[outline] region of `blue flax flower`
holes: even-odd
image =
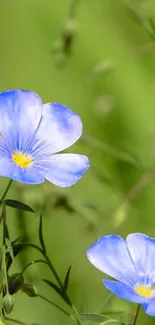
[[[118,281],[103,279],[104,286],[119,297],[135,303],[141,304],[148,315],[155,316],[155,238],[151,238],[144,234],[138,233],[134,233],[127,236],[127,237],[125,242],[119,235],[108,235],[102,237],[88,249],[87,256],[90,262],[97,268],[113,278],[114,278]]]
[[[63,187],[70,186],[78,181],[82,175],[89,167],[89,162],[87,156],[67,153],[56,154],[69,147],[78,140],[82,133],[82,124],[79,116],[63,105],[54,103],[48,103],[43,105],[40,97],[35,93],[23,90],[10,90],[0,93],[0,175],[24,183],[34,184],[43,183],[45,179],[58,186]]]

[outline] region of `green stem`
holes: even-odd
[[[138,304],[135,317],[132,325],[136,325],[137,319],[139,314],[140,308],[140,306],[142,305]]]
[[[7,194],[13,181],[14,180],[10,179],[8,184],[0,200],[0,206],[2,201],[3,201]]]
[[[63,293],[64,286],[63,288],[63,284],[52,263],[46,253],[38,246],[34,244],[27,242],[29,243],[20,243],[26,246],[24,247],[31,247],[39,251],[44,257],[56,280],[60,287]],[[72,320],[76,321],[77,325],[81,325],[83,324],[81,320],[78,315],[78,313],[75,307],[72,303],[70,299],[66,293],[66,297],[69,305],[74,315],[74,317],[74,319],[72,314],[71,316],[69,313],[69,317],[72,318]],[[45,297],[44,301],[46,299]]]
[[[71,18],[75,17],[76,5],[77,7],[78,0],[71,0],[71,4],[69,12],[69,18]]]
[[[63,285],[54,267],[46,253],[42,251],[42,253],[48,264],[53,274],[59,285],[61,289],[63,289]]]
[[[77,324],[79,325],[83,325],[83,324],[79,316],[75,306],[73,305],[71,305],[71,309],[72,309],[74,316],[75,314]]]
[[[47,298],[39,294],[37,296],[41,298],[43,300],[47,302],[55,307],[65,314],[66,316],[71,317],[71,314],[68,312],[63,308],[53,302]]]
[[[29,324],[16,319],[8,317],[5,317],[5,318],[6,321],[10,321],[17,324],[22,325],[29,325]]]
[[[63,290],[64,289],[63,284],[60,279],[57,273],[57,272],[54,267],[46,253],[42,251],[42,253],[48,264],[55,278],[60,286],[60,288]],[[78,325],[82,325],[83,324],[81,320],[78,315],[78,313],[75,307],[72,303],[68,295],[66,293],[66,297],[68,301],[70,307],[75,317],[76,321],[76,322]]]
[[[37,263],[43,263],[47,265],[48,265],[46,261],[39,259],[38,260],[34,260],[30,262],[26,265],[25,266],[22,271],[22,274],[25,272],[28,267]]]
[[[6,262],[6,249],[5,244],[2,248],[2,264],[4,275],[4,279],[5,283],[6,293],[9,294],[8,281],[7,275]]]

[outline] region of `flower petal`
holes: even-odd
[[[14,168],[12,168],[12,172],[10,178],[16,181],[29,184],[40,184],[44,182],[45,180],[43,176],[38,173],[38,171],[35,166],[34,166],[27,168],[21,168],[17,166],[14,166]]]
[[[121,298],[132,302],[141,304],[145,302],[145,298],[144,298],[139,295],[135,293],[132,287],[128,286],[125,284],[115,281],[108,280],[104,279],[103,282],[106,288],[112,292],[117,296]]]
[[[12,160],[10,159],[9,155],[5,154],[0,150],[0,176],[2,176],[7,177],[16,181],[17,181],[29,184],[39,184],[44,182],[44,180],[43,176],[41,176],[35,166],[32,165],[32,166],[26,169],[27,168],[22,168],[14,164]]]
[[[54,103],[44,104],[43,107],[42,120],[39,127],[38,131],[36,135],[36,145],[33,146],[33,151],[38,150],[41,146],[44,147],[44,152],[46,149],[46,155],[47,153],[51,154],[56,153],[65,149],[69,147],[78,140],[82,133],[82,123],[79,116],[73,112],[67,107],[64,105]]]
[[[125,284],[134,285],[137,279],[137,275],[132,261],[129,254],[126,243],[120,236],[116,235],[108,235],[102,237],[87,250],[87,256],[90,262],[97,268],[106,274],[116,279]]]
[[[83,155],[73,154],[58,154],[51,156],[51,157],[49,161],[44,160],[40,163],[41,167],[39,168],[43,170],[43,172],[42,173],[45,179],[58,186],[63,187],[67,187],[72,185],[78,181],[82,176],[85,171],[89,168],[89,162],[87,157]]]
[[[10,150],[27,150],[31,142],[31,138],[34,134],[39,124],[41,118],[42,108],[42,102],[40,97],[36,94],[30,91],[20,90],[11,90],[0,93],[0,132],[5,140],[8,147],[10,147]]]
[[[151,299],[149,303],[148,304],[144,303],[146,304],[143,304],[143,306],[145,313],[151,316],[155,316],[155,299]]]
[[[145,284],[154,284],[155,282],[155,239],[141,233],[135,233],[129,235],[126,240],[128,248],[130,252],[131,257],[135,265],[137,272],[143,281],[145,281]]]

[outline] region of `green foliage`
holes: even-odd
[[[89,245],[102,235],[109,233],[118,233],[123,236],[135,231],[147,233],[154,237],[155,196],[154,173],[148,178],[148,172],[154,170],[155,150],[155,67],[154,53],[155,49],[154,38],[155,6],[154,0],[122,0],[118,1],[104,0],[77,1],[72,24],[68,24],[70,11],[70,1],[63,0],[59,1],[23,0],[1,1],[0,0],[0,39],[0,69],[1,73],[0,86],[1,90],[13,88],[31,89],[40,94],[44,102],[52,101],[64,103],[81,115],[84,126],[83,138],[69,150],[88,155],[91,162],[91,168],[81,181],[70,189],[59,189],[47,183],[39,186],[30,186],[14,183],[9,193],[12,206],[5,200],[10,241],[4,242],[6,257],[6,268],[10,275],[20,273],[29,262],[40,258],[45,243],[49,258],[59,272],[60,279],[64,279],[64,275],[69,265],[73,265],[67,292],[76,306],[79,295],[83,302],[85,314],[88,310],[98,314],[98,307],[102,306],[108,295],[101,282],[103,275],[92,267],[86,259],[86,251]],[[26,324],[43,324],[48,323],[69,325],[73,322],[58,310],[37,299],[29,299],[19,291],[15,297],[16,305],[11,315],[12,319],[21,319]],[[24,273],[25,283],[31,283],[58,305],[63,305],[62,297],[40,279],[44,278],[60,287],[53,275],[45,263],[34,263],[32,268],[27,268]],[[128,315],[136,307],[114,297],[105,305],[104,310],[125,310]],[[154,325],[154,319],[141,313],[137,325]],[[38,237],[38,217],[41,212],[44,216],[43,233],[40,229],[40,246],[36,248]],[[2,194],[8,180],[1,177],[0,190]],[[34,207],[37,214],[28,213],[23,204]],[[0,285],[5,285],[5,271],[3,267]],[[23,202],[22,210],[13,209],[13,205],[19,209],[19,204],[13,204],[18,201]],[[2,260],[5,256],[3,247],[0,255]],[[13,321],[8,319],[6,324],[11,325]],[[121,314],[111,318],[121,319]],[[14,243],[14,237],[19,239]]]

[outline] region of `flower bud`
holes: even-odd
[[[66,39],[74,37],[77,31],[77,21],[74,19],[69,19],[66,23],[63,29],[63,37]]]
[[[28,296],[33,297],[37,297],[38,296],[38,292],[36,287],[30,284],[23,283],[22,288],[21,288],[23,292],[27,294]]]
[[[22,274],[23,273],[16,273],[12,275],[8,278],[8,282],[9,292],[11,295],[17,292],[21,287],[24,282],[24,278]]]
[[[6,314],[10,314],[13,309],[14,305],[14,299],[12,295],[8,294],[6,294],[3,299],[2,301],[2,305],[6,313]]]

